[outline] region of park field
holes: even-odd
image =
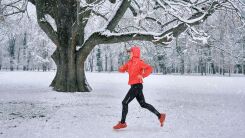
[[[127,83],[128,75],[116,73],[86,73],[87,79],[94,91],[87,93],[82,93],[78,92],[72,93],[55,92],[49,86],[56,72],[0,72],[0,137],[3,138],[100,138],[134,138],[138,137],[143,138],[239,138],[245,138],[245,77],[195,76],[167,75],[151,75],[144,80],[144,86],[143,90],[146,101],[151,104],[158,110],[167,114],[166,123],[161,128],[156,116],[147,110],[140,107],[135,99],[129,105],[129,110],[126,122],[129,126],[122,130],[116,131],[111,128],[121,119],[121,102],[130,87]]]

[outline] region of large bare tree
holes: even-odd
[[[95,46],[101,44],[108,44],[117,43],[135,40],[149,41],[158,44],[167,45],[176,37],[191,27],[202,23],[217,10],[221,10],[226,9],[238,12],[240,1],[226,0],[138,0],[67,0],[29,0],[36,8],[38,24],[41,28],[53,42],[57,47],[52,57],[57,66],[57,70],[56,75],[51,84],[55,91],[72,92],[76,91],[83,92],[88,92],[92,90],[86,79],[84,67],[84,63],[86,59]],[[91,16],[97,16],[103,19],[105,22],[104,26],[94,32],[87,38],[85,38],[85,28],[88,24]],[[127,10],[131,13],[132,18],[138,18],[140,22],[133,25],[128,25],[124,22],[123,24],[124,28],[137,28],[135,29],[124,29],[119,27],[120,23],[125,15],[129,16]],[[106,14],[99,11],[94,7],[108,4],[116,7],[111,11]],[[158,31],[152,31],[144,25],[147,22],[159,28]],[[48,18],[52,18],[55,22],[56,28],[51,24]],[[237,15],[242,18],[240,14]]]

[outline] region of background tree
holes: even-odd
[[[9,45],[8,49],[10,60],[10,70],[13,71],[14,69],[15,58],[15,54],[16,40],[15,36],[11,35],[9,38]]]
[[[101,49],[98,45],[96,56],[97,61],[96,59],[97,63],[96,62],[97,67],[97,71],[100,72],[103,70],[102,63],[102,59],[101,54],[102,56]]]

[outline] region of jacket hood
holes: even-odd
[[[140,58],[140,48],[136,46],[135,46],[131,48],[131,52],[133,53],[133,58]]]

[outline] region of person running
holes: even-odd
[[[147,109],[153,113],[157,116],[160,122],[160,126],[162,127],[165,120],[166,114],[162,113],[159,113],[151,104],[147,103],[146,102],[143,93],[143,78],[144,78],[150,75],[153,69],[150,65],[146,64],[143,60],[140,59],[140,48],[136,46],[134,46],[127,52],[130,52],[130,57],[129,61],[120,67],[119,68],[119,72],[123,73],[127,71],[129,75],[129,79],[128,84],[132,86],[131,87],[122,102],[122,112],[121,121],[117,122],[119,123],[112,127],[115,129],[127,128],[126,119],[126,118],[128,111],[128,104],[135,98],[136,98],[141,107]]]

